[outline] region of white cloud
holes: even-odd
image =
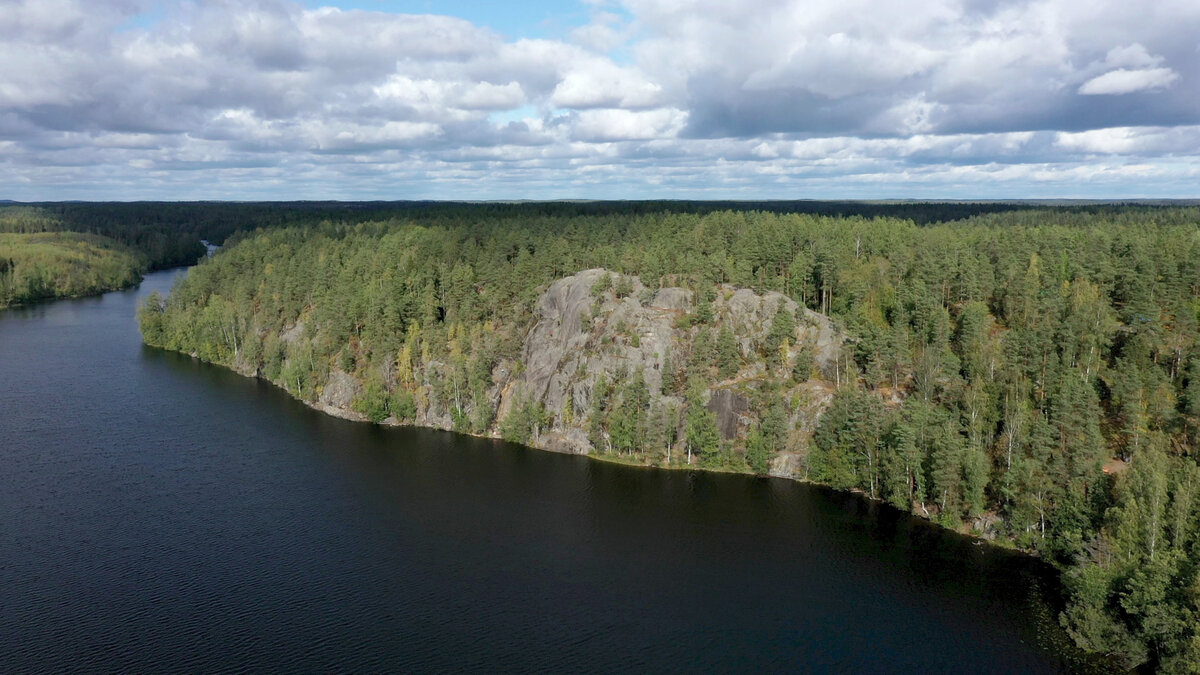
[[[1058,132],[1055,137],[1055,146],[1065,151],[1092,154],[1126,155],[1132,157],[1153,157],[1176,156],[1193,157],[1194,148],[1200,147],[1200,126],[1180,126],[1176,127],[1120,127],[1090,130],[1076,133]]]
[[[831,98],[838,98],[886,87],[926,70],[943,59],[942,55],[919,44],[892,40],[877,41],[853,37],[841,32],[798,42],[781,60],[749,73],[743,85],[747,90],[766,90],[790,87],[797,87]]]
[[[673,109],[665,109],[646,111],[635,111],[616,109],[584,110],[577,114],[573,128],[573,138],[590,142],[601,142],[635,140],[647,140],[675,136],[686,121],[686,113]]]
[[[1177,0],[1156,4],[1154,12],[1118,0],[1010,2],[986,0],[742,0],[595,0],[589,22],[561,39],[504,38],[489,28],[457,17],[304,7],[294,0],[0,0],[0,198],[271,196],[287,198],[290,183],[310,196],[443,197],[577,196],[662,196],[666,195],[833,196],[894,186],[915,190],[1059,189],[1085,177],[1107,190],[1127,179],[1147,191],[1193,191],[1200,168],[1200,60],[1196,59],[1200,3]],[[162,9],[152,23],[137,18],[150,8]]]
[[[1074,133],[1059,132],[1056,136],[1055,144],[1064,149],[1088,153],[1117,154],[1129,153],[1136,150],[1143,143],[1137,129],[1124,127],[1120,128],[1103,129]]]
[[[597,11],[592,14],[591,21],[587,24],[571,31],[571,37],[574,42],[594,51],[604,53],[614,50],[628,40],[630,36],[628,29],[623,23],[621,17],[611,12]]]
[[[1077,90],[1084,95],[1120,95],[1143,91],[1167,88],[1179,80],[1179,75],[1169,68],[1152,68],[1132,70],[1120,68],[1088,80]]]
[[[1109,67],[1118,68],[1126,67],[1131,68],[1140,68],[1156,66],[1163,61],[1162,57],[1156,57],[1151,55],[1144,46],[1138,43],[1133,43],[1129,45],[1114,47],[1105,55],[1105,62]]]
[[[608,107],[643,108],[662,104],[662,87],[646,79],[638,73],[628,68],[623,68],[604,59],[590,59],[578,64],[568,71],[555,88],[549,100],[558,107],[578,109]]]
[[[386,82],[373,88],[375,95],[381,99],[391,102],[397,102],[434,115],[446,115],[448,108],[464,110],[508,110],[524,105],[525,99],[520,83],[514,81],[501,85],[485,82],[456,81],[451,82],[428,79],[415,80],[407,76],[395,74],[389,77]]]
[[[308,135],[315,141],[315,150],[328,151],[338,151],[364,149],[375,147],[404,147],[417,140],[438,136],[442,130],[438,125],[426,122],[412,122],[390,121],[380,125],[349,125],[341,126],[316,123],[305,124]]]

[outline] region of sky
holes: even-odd
[[[1200,197],[1200,1],[1073,0],[606,0],[501,2],[413,0],[0,0],[0,200],[565,199],[947,199]]]

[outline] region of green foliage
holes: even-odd
[[[797,383],[802,383],[807,381],[812,377],[813,366],[815,355],[815,348],[811,341],[807,341],[802,342],[797,352],[792,372],[792,378]]]
[[[685,438],[689,463],[694,455],[698,457],[702,466],[714,466],[718,464],[720,451],[720,437],[715,414],[705,408],[708,398],[703,380],[693,375],[688,384]]]
[[[631,277],[624,275],[620,275],[613,287],[615,295],[619,298],[624,298],[630,296],[633,291],[633,285]]]
[[[759,429],[754,429],[746,439],[746,462],[751,471],[758,475],[766,475],[770,469],[770,460],[771,454],[765,438]]]
[[[592,297],[597,298],[602,296],[612,288],[612,274],[604,274],[591,286],[590,293]]]
[[[718,332],[715,346],[718,371],[718,378],[723,379],[728,379],[736,376],[741,364],[741,356],[733,332],[726,323]]]
[[[415,420],[417,412],[416,404],[412,392],[402,388],[393,391],[389,399],[388,408],[397,421],[404,423],[410,423]]]
[[[679,408],[676,403],[669,401],[660,401],[653,403],[648,420],[646,439],[646,452],[649,459],[655,463],[669,464],[675,459],[672,455],[672,451],[678,439],[677,435],[679,424]]]
[[[502,421],[500,427],[501,437],[507,441],[517,443],[528,444],[547,423],[547,414],[541,403],[527,398],[517,402],[509,413]]]
[[[715,341],[711,330],[701,328],[698,332],[692,344],[687,366],[687,370],[689,374],[703,375],[711,368],[717,356]]]
[[[879,446],[882,440],[882,423],[884,416],[882,403],[872,394],[851,388],[844,388],[837,391],[828,411],[821,419],[814,434],[814,445],[808,459],[812,478],[816,480],[843,489],[857,488],[867,490],[874,496],[878,493],[879,467]]]
[[[610,387],[606,377],[602,374],[595,384],[592,392],[588,432],[589,440],[596,451],[605,452],[611,448],[610,437],[606,430],[607,416],[609,405]]]
[[[361,413],[372,423],[380,423],[389,416],[389,397],[382,378],[377,372],[372,371],[366,378],[363,390],[358,398],[354,401],[352,406],[354,410]]]
[[[0,232],[0,308],[16,304],[25,304],[49,299],[90,295],[126,287],[136,282],[148,265],[145,257],[113,240],[99,235],[70,233],[13,234]],[[0,217],[5,210],[0,207]]]
[[[143,340],[146,344],[154,346],[163,346],[166,339],[164,324],[165,301],[157,291],[154,291],[143,300],[137,311],[137,319]]]
[[[796,328],[795,316],[786,308],[785,303],[780,302],[776,310],[764,342],[764,350],[768,365],[772,368],[778,367],[781,361],[780,354],[780,348],[782,344],[793,339]]]
[[[331,366],[386,377],[385,408],[399,419],[416,419],[419,410],[452,415],[458,428],[479,433],[495,428],[493,367],[517,364],[542,288],[564,275],[595,267],[621,270],[623,277],[603,276],[592,292],[625,294],[634,274],[650,286],[680,285],[695,290],[695,310],[681,319],[663,371],[664,395],[685,393],[686,407],[674,410],[640,388],[636,372],[596,385],[588,411],[570,410],[597,449],[656,462],[680,461],[673,448],[706,465],[765,472],[788,435],[782,399],[823,388],[838,388],[808,447],[808,477],[914,510],[950,526],[983,527],[1064,567],[1071,597],[1063,619],[1080,644],[1164,669],[1183,669],[1200,646],[1197,450],[1200,417],[1200,208],[1087,207],[1043,209],[991,206],[759,205],[772,212],[748,213],[711,205],[387,205],[214,208],[265,229],[233,238],[221,254],[196,266],[167,299],[151,298],[138,314],[145,341],[217,362],[250,366],[303,399],[314,400]],[[716,321],[717,294],[736,286],[778,291],[810,310],[824,313],[847,337],[834,369],[816,373],[812,341],[797,344],[794,365],[782,362],[795,331],[795,315],[778,306],[757,354],[743,365],[731,324]],[[769,365],[750,437],[723,444],[705,392],[714,381],[760,365]],[[532,403],[522,403],[499,424],[506,437],[529,440],[545,419]],[[31,287],[14,282],[12,256],[0,248],[0,285]],[[72,210],[23,215],[30,228],[46,213],[58,223]],[[800,208],[865,215],[841,218],[793,212]],[[194,211],[164,207],[173,224]],[[197,215],[215,228],[215,216]]]
[[[644,448],[648,410],[650,403],[650,396],[642,371],[638,370],[620,393],[620,400],[609,416],[608,425],[609,437],[612,447],[619,452],[631,455],[641,452]]]
[[[697,294],[695,311],[691,315],[693,325],[708,326],[712,324],[714,320],[714,316],[712,303],[716,298],[716,293],[714,288],[707,286]]]
[[[105,250],[122,252],[133,257],[135,261],[91,260],[75,260],[71,266],[51,265],[53,285],[62,286],[73,282],[68,279],[115,270],[134,270],[133,280],[116,287],[132,284],[144,269],[162,269],[195,262],[204,252],[203,239],[218,243],[246,222],[227,218],[216,212],[229,209],[233,205],[118,203],[58,203],[33,206],[0,206],[0,232],[34,236],[30,240],[78,250],[82,241]],[[14,243],[0,234],[0,258],[6,257],[1,251]],[[74,294],[92,293],[110,289],[98,287],[94,290],[78,291]],[[61,251],[54,256],[61,258]]]

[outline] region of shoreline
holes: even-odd
[[[146,272],[142,272],[138,280],[126,285],[113,287],[101,287],[85,292],[67,295],[57,295],[38,299],[33,301],[17,302],[6,305],[0,305],[0,310],[26,309],[57,301],[87,299],[96,297],[113,292],[120,292],[134,289],[144,281]]]
[[[145,281],[147,276],[151,274],[173,271],[187,271],[196,265],[195,263],[184,265],[173,265],[159,268],[151,267],[138,271],[138,278],[128,284],[111,287],[101,287],[85,292],[68,295],[57,295],[26,302],[18,302],[6,305],[0,305],[0,311],[30,308],[57,301],[87,299],[101,296],[108,293],[129,291],[137,288]]]
[[[581,453],[558,450],[548,444],[523,443],[504,440],[495,429],[484,435],[444,426],[399,422],[390,416],[379,422],[372,422],[361,413],[345,408],[298,398],[283,386],[255,372],[249,372],[232,366],[201,359],[198,354],[178,351],[143,343],[144,346],[186,356],[198,362],[223,368],[245,378],[263,382],[280,390],[291,399],[315,411],[347,421],[393,428],[427,429],[513,444],[542,452],[585,457],[590,460],[642,470],[685,471],[744,476],[752,478],[777,479],[817,487],[840,494],[853,495],[878,506],[890,508],[924,522],[941,530],[969,538],[978,543],[1040,561],[1057,572],[1061,571],[1057,566],[1041,557],[1035,550],[1021,548],[1008,538],[997,536],[989,538],[963,523],[963,527],[957,529],[948,527],[930,517],[911,510],[906,511],[879,497],[874,497],[859,489],[841,489],[800,476],[781,473],[759,474],[731,469],[679,464],[652,464],[621,456],[587,452]]]

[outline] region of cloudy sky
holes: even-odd
[[[456,0],[0,0],[0,200],[73,199],[929,198],[1200,197],[1200,2],[1193,0],[1114,1],[892,0],[537,0],[508,3]]]

